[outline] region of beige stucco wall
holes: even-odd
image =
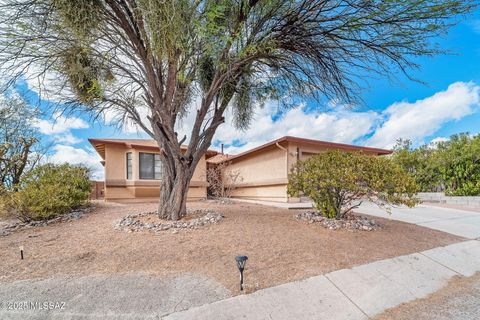
[[[287,174],[286,168],[287,162],[286,151],[276,146],[271,146],[266,149],[251,154],[242,158],[237,161],[233,160],[226,170],[238,171],[242,181],[235,183],[236,188],[232,193],[232,197],[237,198],[242,198],[263,200],[270,201],[287,202],[286,194]]]
[[[238,170],[243,180],[241,183],[235,183],[236,187],[232,194],[233,198],[255,199],[258,200],[284,202],[300,202],[299,198],[287,196],[288,174],[297,161],[304,161],[316,154],[327,151],[329,148],[313,144],[289,142],[284,142],[279,146],[274,145],[269,147],[233,160],[226,170]],[[366,153],[372,155],[376,155],[376,153]]]
[[[144,198],[158,198],[160,190],[160,180],[139,179],[139,153],[143,152],[150,153],[156,153],[146,147],[145,149],[139,148],[131,149],[115,145],[105,145],[105,200],[112,200],[133,199]],[[193,176],[187,196],[187,200],[193,200],[205,198],[207,194],[206,187],[206,162],[204,156],[199,162]],[[126,180],[126,156],[127,152],[132,152],[132,179]]]

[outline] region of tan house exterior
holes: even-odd
[[[157,174],[155,166],[155,154],[159,155],[159,148],[154,140],[136,139],[89,139],[89,141],[101,157],[105,172],[104,200],[136,200],[140,201],[150,199],[158,199],[159,195],[161,176]],[[187,196],[187,200],[194,200],[203,199],[207,197],[206,164],[206,157],[213,156],[218,153],[214,151],[208,151],[206,155],[200,160],[192,178]],[[143,159],[153,160],[153,176],[143,177],[140,168],[141,157]]]
[[[303,161],[314,155],[330,149],[338,149],[348,151],[362,151],[366,154],[373,155],[384,155],[391,154],[390,150],[321,141],[294,137],[286,136],[237,155],[225,155],[209,150],[200,162],[194,173],[187,196],[187,200],[196,200],[206,198],[208,185],[206,177],[207,165],[211,167],[223,162],[228,162],[227,170],[236,170],[239,174],[241,181],[236,183],[232,194],[232,198],[280,202],[301,202],[299,198],[289,197],[287,193],[288,175],[293,165],[298,161]],[[89,141],[100,155],[105,169],[104,200],[135,200],[140,201],[159,197],[159,182],[160,176],[156,176],[155,154],[159,154],[159,149],[154,140],[130,139],[89,139]],[[151,176],[145,177],[145,170],[140,170],[142,159],[144,159],[142,168],[150,168],[148,172]]]
[[[289,197],[287,193],[288,175],[293,165],[298,161],[303,161],[314,155],[330,149],[339,149],[347,151],[362,151],[366,154],[373,155],[382,155],[391,154],[390,150],[358,146],[286,136],[237,155],[221,157],[217,156],[206,161],[213,165],[219,162],[228,161],[228,166],[225,170],[236,170],[241,178],[241,182],[235,183],[235,188],[232,192],[232,197],[237,198],[255,200],[281,202],[300,202],[301,199],[297,198]]]

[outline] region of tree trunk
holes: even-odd
[[[168,170],[165,166],[160,188],[160,201],[158,211],[159,217],[168,220],[178,220],[186,215],[186,202],[189,185],[191,179],[190,168],[184,164],[173,170]]]
[[[159,215],[162,219],[173,220],[178,220],[186,215],[186,202],[189,184],[189,180],[187,177],[177,178],[172,187],[169,190],[166,186],[170,184],[162,179],[160,193],[161,191],[159,207],[158,210]]]

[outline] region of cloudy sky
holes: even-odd
[[[234,154],[286,135],[325,140],[329,141],[388,148],[392,147],[398,138],[409,138],[417,145],[432,141],[443,140],[453,134],[462,132],[479,133],[480,127],[480,20],[475,20],[475,16],[457,26],[446,36],[437,40],[443,47],[452,50],[456,54],[416,60],[423,67],[413,73],[414,77],[422,80],[425,84],[410,81],[400,76],[394,81],[383,79],[374,79],[369,82],[369,88],[361,94],[365,105],[346,108],[342,106],[321,106],[310,102],[306,102],[291,110],[280,112],[277,103],[269,102],[262,108],[256,110],[255,120],[251,128],[245,131],[238,131],[232,126],[230,113],[226,117],[226,123],[221,126],[216,134],[213,149],[219,149],[221,143],[225,144],[227,153]],[[120,130],[99,121],[93,122],[88,117],[51,114],[33,123],[52,146],[49,157],[51,161],[59,163],[65,162],[86,164],[94,169],[96,178],[104,178],[98,156],[88,142],[87,138],[133,138],[146,136],[130,127]],[[17,85],[17,91],[33,104],[39,97],[25,82]],[[179,128],[179,132],[188,132],[194,115],[188,115]],[[43,100],[43,105],[49,104]]]

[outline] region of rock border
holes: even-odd
[[[194,210],[188,210],[187,215],[197,214],[200,213],[204,215],[201,217],[185,221],[176,221],[157,223],[145,223],[139,220],[138,218],[150,215],[157,215],[156,211],[143,212],[136,214],[131,214],[124,217],[116,222],[114,228],[118,230],[122,230],[128,232],[150,231],[155,232],[160,232],[170,230],[174,230],[174,234],[179,231],[177,230],[194,229],[217,223],[225,217],[220,213],[211,209],[196,209]]]
[[[76,209],[70,212],[56,217],[48,220],[33,221],[27,222],[21,222],[21,221],[9,223],[2,226],[0,224],[0,237],[9,235],[14,232],[18,230],[31,228],[36,227],[42,227],[57,223],[70,221],[77,220],[81,218],[85,215],[95,210],[95,205],[90,204]]]
[[[352,214],[347,216],[346,219],[332,219],[324,217],[320,212],[316,211],[305,211],[293,216],[298,221],[306,221],[309,223],[318,223],[323,227],[330,230],[338,230],[342,229],[352,231],[373,231],[380,230],[381,226],[373,220],[366,217]]]

